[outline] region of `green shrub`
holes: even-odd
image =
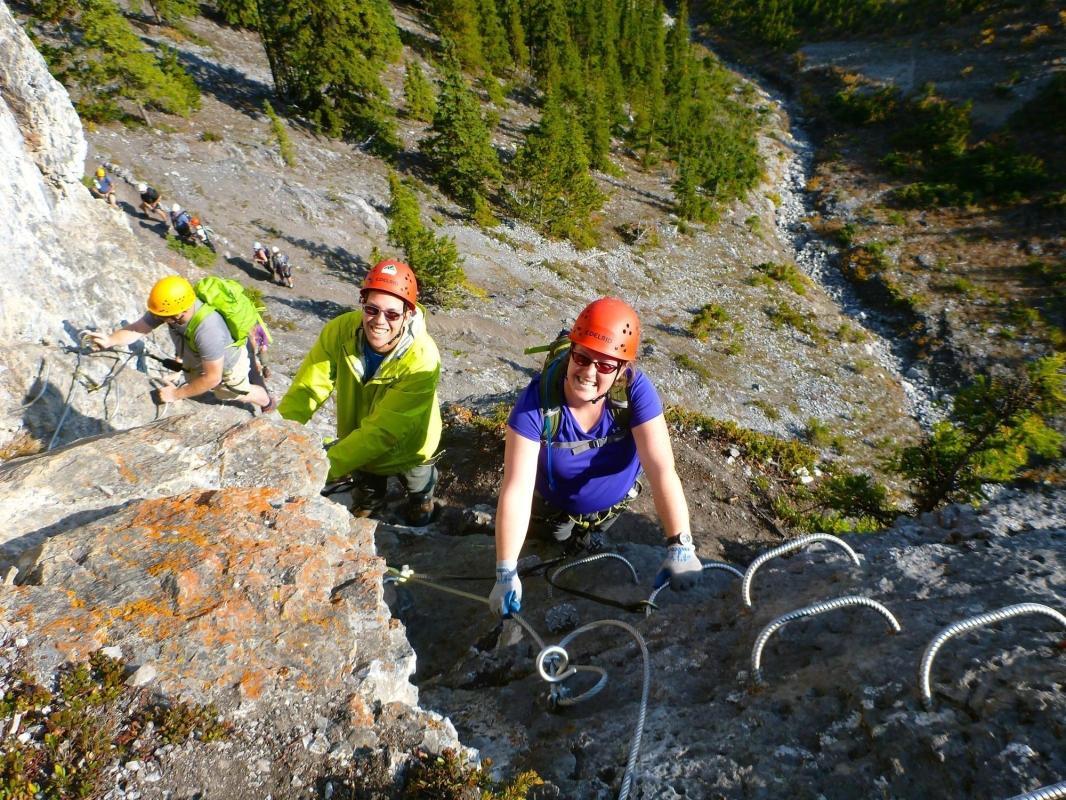
[[[474,797],[484,800],[524,800],[534,787],[543,785],[543,781],[534,770],[520,773],[512,783],[504,785],[492,780],[490,773],[492,763],[490,759],[484,759],[481,765],[469,764],[453,750],[445,749],[438,756],[418,750],[406,777],[402,800],[425,800],[432,798],[447,800]]]
[[[729,321],[730,317],[724,306],[717,303],[710,303],[702,306],[688,326],[689,332],[692,336],[700,341],[706,341],[712,333],[719,331]]]
[[[721,420],[676,406],[668,406],[665,412],[667,422],[678,427],[695,429],[701,436],[737,446],[745,456],[766,464],[772,462],[785,472],[789,473],[801,467],[812,470],[818,462],[818,453],[806,445],[793,440],[786,440],[744,428],[729,420]]]
[[[263,108],[271,123],[271,127],[279,148],[279,152],[283,161],[287,166],[292,167],[296,165],[296,153],[288,133],[281,119],[277,114],[268,100],[264,100]]]
[[[682,353],[674,354],[673,359],[674,363],[680,368],[696,374],[704,381],[709,382],[713,380],[713,376],[707,368],[687,355]]]
[[[817,418],[810,418],[805,425],[803,433],[803,437],[809,444],[820,449],[826,448],[833,442],[834,436],[831,427]]]
[[[413,190],[401,181],[397,173],[389,173],[390,196],[388,240],[392,245],[402,248],[406,261],[415,273],[419,284],[420,298],[425,301],[447,306],[455,302],[466,278],[454,239],[444,236],[438,237],[421,222],[419,203]]]
[[[911,481],[911,489],[918,512],[930,511],[947,502],[968,502],[984,497],[982,484],[1012,480],[1034,455],[1055,459],[1062,455],[1063,436],[1048,425],[1046,420],[1062,412],[1066,404],[1064,388],[1066,356],[1057,354],[1030,363],[1021,372],[981,375],[957,396],[949,419],[936,424],[919,445],[901,449],[890,464],[899,474]]]
[[[182,241],[177,236],[169,235],[167,241],[167,247],[184,257],[202,269],[207,269],[215,264],[217,253],[206,246],[188,244]]]
[[[790,327],[797,331],[806,335],[812,339],[815,344],[825,344],[825,336],[817,325],[813,314],[801,312],[783,301],[765,310],[767,315],[775,328]]]
[[[764,262],[753,267],[759,274],[753,279],[753,283],[769,284],[771,282],[784,282],[797,294],[805,296],[810,285],[810,279],[798,270],[794,264],[788,263],[782,263]]]
[[[863,126],[887,121],[896,113],[900,100],[900,91],[894,87],[851,86],[836,93],[829,104],[830,111],[838,120],[854,125]]]

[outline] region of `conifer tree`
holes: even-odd
[[[579,99],[583,92],[581,62],[571,35],[567,12],[562,0],[531,0],[527,4],[527,20],[526,33],[531,56],[531,68],[541,87],[546,93],[550,86],[561,88],[570,98]]]
[[[402,249],[406,261],[415,273],[418,282],[420,298],[425,302],[447,305],[453,300],[461,287],[465,278],[455,241],[450,237],[438,237],[421,222],[419,203],[414,191],[400,180],[396,173],[389,172],[390,197],[388,239],[391,244]]]
[[[479,196],[484,198],[494,185],[502,179],[498,157],[492,145],[489,130],[480,112],[480,104],[467,83],[455,55],[447,55],[444,61],[443,74],[430,136],[422,141],[420,148],[432,164],[437,182],[444,191],[469,208],[473,208]]]
[[[449,48],[465,70],[478,73],[486,67],[486,61],[479,20],[479,0],[433,0],[432,7],[434,22],[442,38],[447,40]]]
[[[418,61],[409,61],[406,66],[404,84],[405,105],[407,114],[412,118],[428,122],[432,120],[436,110],[436,99],[432,85],[425,75]]]
[[[588,160],[590,168],[602,170],[608,168],[611,142],[611,120],[609,110],[607,106],[602,77],[595,73],[589,76],[584,109],[584,127],[588,149]]]
[[[186,17],[195,16],[199,11],[198,3],[194,0],[145,0],[144,5],[134,4],[142,10],[146,4],[158,23],[165,23],[171,25]]]
[[[931,511],[946,502],[968,502],[983,496],[982,483],[1011,481],[1028,462],[1031,452],[1049,458],[1062,457],[1063,436],[1047,425],[1047,419],[1061,412],[1066,404],[1064,387],[1066,356],[1057,354],[1032,362],[1017,374],[1000,372],[981,376],[957,395],[950,419],[938,423],[921,444],[902,449],[895,463],[896,470],[911,480],[918,512]]]
[[[514,67],[505,30],[498,14],[495,0],[478,0],[478,8],[479,30],[485,63],[493,75],[502,75]]]
[[[285,0],[277,3],[259,2],[260,30],[278,92],[282,99],[296,108],[326,134],[333,136],[372,137],[377,147],[393,147],[395,140],[387,93],[380,76],[386,61],[395,58],[402,48],[387,0]]]
[[[87,92],[79,101],[79,109],[91,117],[102,118],[113,117],[120,113],[118,99],[124,99],[133,104],[147,121],[146,107],[184,116],[199,107],[200,95],[196,85],[178,63],[175,50],[165,51],[160,59],[147,50],[113,0],[85,0],[84,9],[77,24],[82,30],[84,50],[78,54],[77,81]]]
[[[551,236],[568,238],[579,247],[591,246],[595,241],[591,216],[605,203],[606,197],[598,188],[589,171],[584,139],[574,114],[562,105],[555,93],[548,93],[540,121],[530,129],[514,161],[514,208],[517,215],[537,226]]]
[[[675,210],[679,217],[685,220],[698,221],[707,221],[711,213],[710,205],[701,188],[698,167],[698,159],[684,155],[679,160],[676,180],[673,185],[675,197]]]
[[[517,71],[522,72],[529,68],[530,60],[530,54],[526,42],[526,37],[519,0],[501,0],[500,13],[505,31],[513,65]]]
[[[258,27],[258,7],[257,0],[215,0],[216,9],[227,25],[254,30]]]

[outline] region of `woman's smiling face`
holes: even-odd
[[[607,393],[615,381],[618,371],[623,367],[625,362],[619,361],[603,354],[575,344],[571,349],[566,378],[566,384],[572,399],[587,402],[596,400]]]

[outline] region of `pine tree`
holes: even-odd
[[[698,167],[698,159],[685,155],[679,160],[677,176],[673,186],[675,197],[675,211],[681,219],[695,221],[707,221],[711,211],[710,205],[701,188]]]
[[[406,111],[411,118],[426,121],[432,121],[436,108],[436,99],[432,85],[425,75],[418,61],[409,61],[406,66],[404,82],[404,92]]]
[[[443,190],[469,208],[474,206],[477,196],[485,197],[495,183],[502,179],[498,157],[492,145],[489,131],[480,112],[480,104],[467,83],[456,58],[448,55],[444,61],[442,81],[430,136],[422,141],[420,148],[432,163],[436,179]]]
[[[1047,458],[1062,457],[1063,436],[1048,426],[1046,420],[1061,412],[1066,404],[1065,380],[1066,356],[1056,354],[1031,363],[1020,373],[1010,374],[1003,371],[978,377],[973,384],[958,394],[949,420],[938,423],[922,443],[902,450],[895,463],[896,469],[912,482],[918,512],[931,511],[946,502],[967,502],[983,497],[982,483],[1011,481],[1027,463],[1032,452]]]
[[[500,13],[506,33],[512,61],[516,70],[522,72],[529,68],[530,54],[526,42],[526,36],[522,20],[522,13],[518,0],[500,0],[501,4]]]
[[[611,120],[603,86],[603,78],[594,72],[588,79],[583,123],[588,147],[588,156],[589,166],[594,169],[603,170],[608,168],[611,142]]]
[[[175,50],[164,50],[160,58],[147,51],[113,0],[85,0],[83,13],[77,23],[82,31],[84,49],[78,54],[77,81],[85,91],[78,104],[81,111],[91,118],[112,118],[120,113],[119,99],[125,99],[134,105],[147,122],[146,107],[186,116],[199,107],[200,95],[196,85],[178,63]]]
[[[215,0],[215,5],[219,14],[228,25],[254,30],[258,27],[258,7],[257,0]]]
[[[540,122],[529,130],[524,143],[516,155],[513,168],[515,188],[513,203],[517,215],[537,226],[551,236],[567,238],[580,247],[591,246],[595,241],[591,216],[605,203],[606,197],[598,188],[589,171],[584,139],[574,114],[563,106],[554,93],[547,95]]]
[[[146,5],[150,8],[155,19],[159,23],[164,23],[172,25],[186,17],[194,16],[199,13],[199,7],[196,0],[146,0]],[[142,10],[144,5],[135,4]]]
[[[492,74],[499,76],[509,71],[513,66],[507,35],[497,11],[495,0],[478,0],[478,8],[479,30],[485,62]]]
[[[403,250],[405,260],[415,273],[418,282],[420,299],[426,302],[448,305],[455,298],[465,279],[465,275],[454,239],[447,237],[438,237],[421,222],[419,202],[413,190],[402,182],[395,172],[389,172],[390,197],[388,239],[389,243]]]
[[[386,149],[396,145],[387,93],[380,77],[386,61],[395,57],[401,50],[399,36],[386,0],[287,0],[277,3],[259,2],[260,30],[279,96],[329,136],[370,137],[378,148]]]
[[[479,0],[432,0],[432,9],[434,22],[441,37],[447,41],[449,48],[465,70],[478,73],[486,68],[486,62],[479,20]]]

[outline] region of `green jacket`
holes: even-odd
[[[364,381],[362,310],[344,313],[326,324],[277,408],[282,418],[306,423],[335,390],[338,441],[328,449],[331,481],[356,470],[382,475],[396,475],[428,461],[438,449],[442,427],[437,391],[440,375],[440,355],[425,327],[425,311],[420,305],[396,346],[386,357],[371,380]]]

